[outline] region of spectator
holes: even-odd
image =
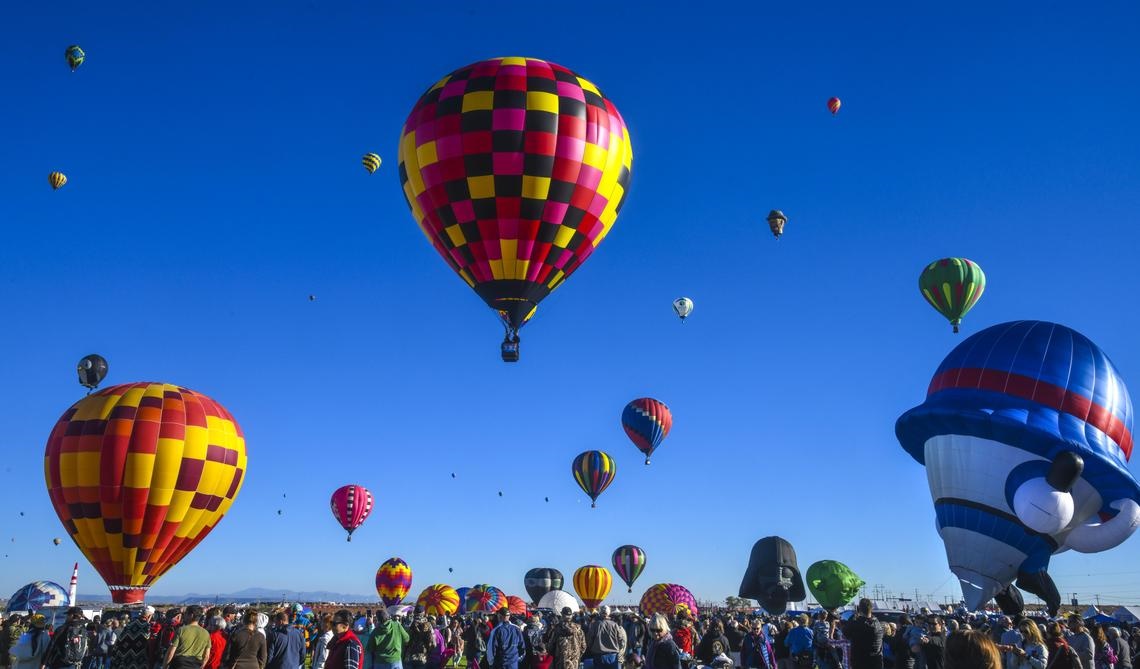
[[[173,669],[200,669],[210,660],[211,642],[209,633],[199,625],[199,620],[202,614],[202,608],[196,605],[187,607],[183,623],[176,631],[165,656],[164,666]]]
[[[1001,656],[995,643],[984,631],[966,631],[950,635],[946,640],[944,648],[944,669],[1002,669]]]
[[[864,598],[859,600],[856,610],[856,615],[846,622],[842,629],[844,637],[851,642],[851,661],[852,669],[883,669],[882,645],[884,632],[881,624],[873,615],[873,605],[870,599]]]
[[[646,669],[681,669],[681,651],[670,635],[670,629],[667,621],[662,614],[656,613],[652,619],[649,626],[651,640],[646,653]]]
[[[345,608],[334,613],[332,619],[332,627],[334,634],[328,644],[328,652],[324,665],[325,669],[361,669],[364,654],[362,644],[351,628],[352,620],[351,614]]]
[[[258,619],[260,615],[256,610],[250,609],[244,614],[241,626],[230,634],[226,648],[226,653],[223,659],[223,669],[264,669],[267,659],[267,645],[264,635],[260,633],[257,628]]]

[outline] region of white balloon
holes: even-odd
[[[673,300],[673,308],[675,312],[680,318],[682,322],[690,315],[693,310],[694,304],[690,298],[686,297],[681,297]]]
[[[559,614],[563,608],[569,608],[575,613],[579,611],[580,607],[578,602],[575,597],[562,590],[552,590],[543,595],[538,604],[537,608],[551,609]]]

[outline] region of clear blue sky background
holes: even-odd
[[[1018,317],[1055,320],[1079,329],[1105,349],[1140,396],[1136,265],[1140,203],[1136,72],[1140,11],[1134,3],[803,3],[728,4],[455,2],[22,3],[5,11],[0,51],[3,92],[0,120],[4,389],[1,393],[3,594],[36,577],[65,581],[79,552],[62,534],[41,479],[44,442],[56,418],[82,394],[73,372],[76,359],[95,350],[111,360],[109,383],[162,379],[202,391],[228,406],[245,430],[251,460],[248,480],[230,514],[204,543],[156,586],[155,593],[220,592],[253,586],[369,593],[378,563],[397,554],[414,567],[414,592],[433,582],[492,583],[516,594],[529,567],[605,564],[620,543],[638,543],[650,556],[640,584],[683,582],[703,599],[735,594],[753,541],[775,533],[794,542],[801,565],[837,558],[887,590],[958,597],[937,533],[923,469],[900,450],[892,429],[898,414],[922,401],[930,374],[959,338],[921,299],[915,281],[926,261],[964,255],[984,266],[990,286],[961,334]],[[521,364],[499,362],[497,320],[428,246],[410,215],[397,180],[396,146],[403,120],[423,90],[455,67],[499,55],[529,55],[562,63],[597,83],[632,127],[632,190],[613,231],[587,264],[544,304],[524,332]],[[1062,592],[1140,602],[1135,540],[1105,555],[1058,555],[1051,570]],[[675,428],[648,469],[618,426],[623,404],[645,394],[668,402]],[[352,480],[373,489],[378,507],[350,545],[328,512],[329,491]],[[595,447],[616,456],[618,478],[593,511],[568,474],[573,455]],[[763,218],[776,207],[790,218],[784,239],[772,240]],[[74,41],[87,49],[88,62],[72,75],[61,54]],[[694,298],[696,311],[683,327],[669,308],[679,294]],[[358,163],[364,151],[380,152],[385,164],[371,177]],[[56,193],[45,182],[50,170],[65,171],[71,182]],[[84,562],[84,592],[103,591]],[[832,94],[844,101],[836,119],[824,107]],[[611,601],[633,601],[620,586]]]

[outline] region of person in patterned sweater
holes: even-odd
[[[138,617],[130,621],[120,632],[115,644],[111,647],[110,658],[110,669],[150,669],[149,653],[152,630],[152,619],[155,613],[154,607],[146,606]]]

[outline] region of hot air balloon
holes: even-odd
[[[91,390],[95,389],[105,377],[108,371],[108,364],[105,358],[97,354],[90,354],[81,359],[77,365],[77,371],[80,385]]]
[[[965,258],[944,258],[931,263],[924,269],[919,278],[919,287],[926,301],[948,319],[953,327],[953,332],[958,333],[961,320],[979,300],[985,289],[985,275],[979,265]]]
[[[465,611],[470,612],[495,612],[507,605],[507,596],[500,589],[484,584],[477,584],[467,591],[465,601]]]
[[[67,177],[62,172],[54,171],[49,174],[49,183],[53,190],[57,190],[67,183]]]
[[[646,456],[645,464],[650,465],[650,456],[668,434],[672,424],[672,417],[669,408],[661,401],[651,398],[640,398],[632,401],[624,408],[621,419],[623,429],[635,446]]]
[[[841,100],[837,97],[831,97],[827,102],[827,107],[830,112],[835,116],[839,110],[841,106]]]
[[[70,600],[66,589],[53,581],[38,580],[23,586],[8,599],[7,606],[7,612],[38,611],[43,608],[68,606]]]
[[[82,48],[77,45],[69,45],[65,51],[65,56],[68,64],[72,72],[76,71],[79,66],[82,65],[85,60],[85,53]]]
[[[612,586],[612,577],[606,568],[594,565],[587,565],[576,570],[573,576],[574,589],[589,610],[594,611],[608,595]]]
[[[549,591],[562,589],[564,579],[563,575],[559,570],[547,567],[531,568],[524,576],[524,586],[532,601],[537,602]]]
[[[632,592],[632,586],[646,566],[646,555],[641,548],[631,545],[623,545],[613,552],[611,560],[616,572],[628,586],[628,592]]]
[[[456,589],[457,596],[459,597],[459,602],[458,611],[466,611],[466,597],[467,593],[472,589],[468,587],[461,587]]]
[[[596,508],[596,498],[612,483],[616,475],[616,464],[608,454],[600,451],[587,451],[578,455],[572,464],[572,473],[576,481],[581,488],[592,500],[591,508]]]
[[[371,492],[359,485],[351,484],[337,489],[332,495],[330,502],[332,512],[335,518],[347,532],[347,541],[351,541],[352,533],[359,528],[372,511],[374,501]]]
[[[780,210],[772,209],[767,217],[767,221],[774,236],[778,240],[783,233],[784,228],[787,222],[786,216]]]
[[[375,578],[376,591],[385,605],[390,607],[399,604],[408,593],[412,584],[412,571],[406,562],[401,558],[393,557],[387,560],[378,568]]]
[[[61,539],[57,537],[53,539],[53,544],[57,546],[59,546],[61,543]]]
[[[690,298],[686,297],[681,297],[674,300],[672,304],[674,311],[683,323],[693,310],[694,304]]]
[[[362,159],[362,163],[365,169],[372,175],[380,166],[382,161],[379,155],[375,153],[365,153]]]
[[[578,612],[580,608],[579,604],[575,597],[568,593],[562,590],[552,590],[544,595],[539,601],[536,608],[552,610],[559,613],[564,608],[569,608],[574,612]]]
[[[651,617],[658,612],[670,619],[680,611],[687,611],[691,617],[695,619],[699,613],[694,597],[688,589],[678,584],[659,583],[652,586],[643,594],[638,607],[645,616]]]
[[[508,612],[512,615],[524,615],[527,613],[528,607],[525,601],[518,597],[513,595],[507,596],[507,604]]]
[[[424,612],[430,616],[453,615],[458,609],[460,601],[456,590],[445,584],[434,584],[425,589],[417,598],[416,605],[424,607]]]
[[[247,469],[246,443],[237,422],[220,404],[199,393],[169,383],[136,383],[113,386],[82,398],[65,412],[50,434],[45,451],[45,477],[50,499],[66,530],[109,587],[115,604],[140,603],[147,589],[188,553],[218,524],[239,492]]]
[[[929,383],[924,403],[904,413],[896,422],[896,436],[907,453],[925,467],[939,533],[945,545],[950,570],[960,579],[967,608],[978,611],[992,597],[1009,606],[1020,600],[1017,588],[1034,593],[1055,616],[1062,598],[1047,569],[1052,555],[1069,549],[1082,553],[1098,553],[1122,544],[1140,525],[1140,485],[1127,466],[1133,448],[1131,399],[1123,379],[1104,351],[1082,334],[1062,325],[1041,321],[1017,321],[988,327],[964,340],[946,356]]]
[[[540,302],[583,263],[611,229],[628,191],[632,158],[629,132],[616,108],[593,83],[558,65],[533,58],[507,57],[478,62],[450,73],[422,95],[405,122],[398,151],[399,171],[404,193],[417,224],[450,267],[499,315],[506,331],[501,351],[504,361],[518,360],[518,331]]]
[[[738,596],[758,600],[760,604],[769,614],[778,615],[786,611],[788,601],[801,601],[806,597],[806,593],[793,546],[786,540],[776,535],[758,540],[752,548],[748,565],[739,590]]]
[[[806,574],[806,581],[809,590],[823,608],[833,610],[846,605],[858,594],[864,583],[850,568],[841,562],[829,560],[822,560],[814,563],[808,567]]]

